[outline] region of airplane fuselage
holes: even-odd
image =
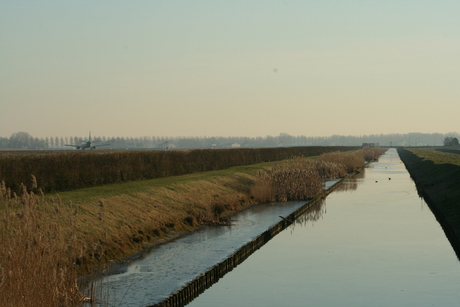
[[[103,144],[93,145],[91,139],[91,131],[89,134],[89,139],[88,141],[84,141],[80,144],[82,145],[65,144],[65,146],[75,147],[73,148],[78,149],[84,150],[88,148],[91,149],[96,149],[96,147],[103,146],[107,146],[111,144]]]
[[[91,149],[92,149],[96,148],[91,146],[91,142],[89,141],[85,141],[87,142],[82,142],[81,146],[77,147],[77,149],[79,149],[83,150],[88,148]]]

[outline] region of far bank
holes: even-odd
[[[460,260],[460,151],[446,148],[398,148],[398,152],[409,173],[416,184],[419,195],[423,197],[435,215],[441,225],[458,257]]]

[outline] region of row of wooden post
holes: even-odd
[[[253,253],[264,245],[276,235],[293,223],[299,217],[306,212],[308,208],[325,198],[330,193],[346,179],[350,176],[354,175],[354,173],[347,176],[311,200],[303,206],[276,224],[248,243],[243,246],[225,260],[217,264],[206,272],[200,275],[184,287],[171,295],[163,301],[150,307],[181,307],[186,305],[210,287],[226,274],[249,257]]]

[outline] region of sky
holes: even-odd
[[[379,134],[416,132],[433,133],[459,132],[460,108],[460,1],[389,0],[385,1],[309,0],[287,1],[200,1],[148,0],[126,1],[20,1],[0,0],[0,137],[9,137],[13,132],[24,131],[35,137],[87,136],[90,129],[94,135],[111,137],[170,136],[243,136],[254,137],[281,134],[314,136]]]

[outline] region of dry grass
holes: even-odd
[[[71,306],[81,298],[76,283],[77,276],[107,264],[111,260],[130,255],[153,244],[164,242],[161,237],[180,234],[200,226],[225,222],[225,215],[256,201],[260,202],[263,197],[255,196],[258,188],[268,200],[304,199],[315,196],[322,186],[322,178],[342,174],[343,168],[334,162],[323,160],[313,163],[303,158],[296,158],[291,161],[280,163],[256,176],[255,169],[268,169],[263,166],[238,168],[239,172],[234,169],[175,177],[174,179],[157,179],[152,181],[109,186],[99,188],[62,193],[62,197],[45,198],[37,187],[35,178],[29,181],[29,186],[38,193],[27,192],[23,186],[18,196],[13,193],[2,184],[0,188],[0,245],[0,306]],[[72,199],[77,195],[81,195],[80,199]]]
[[[306,158],[297,157],[288,161],[284,161],[273,166],[269,171],[260,173],[260,174],[252,190],[252,194],[257,202],[278,201],[299,200],[311,198],[318,194],[322,188],[322,181],[319,172],[315,169],[314,164],[310,163]]]
[[[18,197],[1,183],[0,205],[5,207],[1,212],[0,239],[0,306],[72,306],[81,299],[76,282],[78,276],[95,268],[103,269],[110,260],[126,256],[157,242],[163,242],[163,237],[174,233],[179,234],[204,225],[213,225],[225,222],[225,214],[234,211],[251,202],[248,194],[243,191],[249,190],[247,184],[252,176],[245,174],[239,174],[232,176],[213,177],[208,180],[200,180],[149,189],[143,192],[117,195],[93,202],[75,204],[71,202],[63,204],[59,197],[45,199],[43,194],[38,195],[26,191],[25,186]]]
[[[0,258],[0,306],[72,306],[81,299],[76,283],[76,269],[75,260],[79,250],[76,243],[74,233],[63,230],[60,224],[63,219],[72,224],[72,212],[64,210],[59,205],[51,206],[44,203],[42,195],[37,195],[27,192],[24,188],[20,196],[12,196],[7,190],[2,182],[0,198],[5,204],[6,208],[2,212],[0,234],[1,249]]]
[[[366,148],[361,150],[353,152],[336,152],[324,153],[314,162],[302,157],[297,157],[291,160],[278,163],[269,170],[259,174],[251,191],[253,196],[257,202],[298,200],[303,200],[315,197],[322,191],[322,186],[324,179],[333,179],[343,177],[348,174],[357,170],[364,165],[366,161],[374,160],[386,150],[379,148]]]
[[[354,152],[335,152],[322,154],[319,159],[319,161],[325,161],[336,164],[341,165],[345,168],[347,173],[355,171],[359,168],[363,166],[365,163],[364,155],[362,150]]]

